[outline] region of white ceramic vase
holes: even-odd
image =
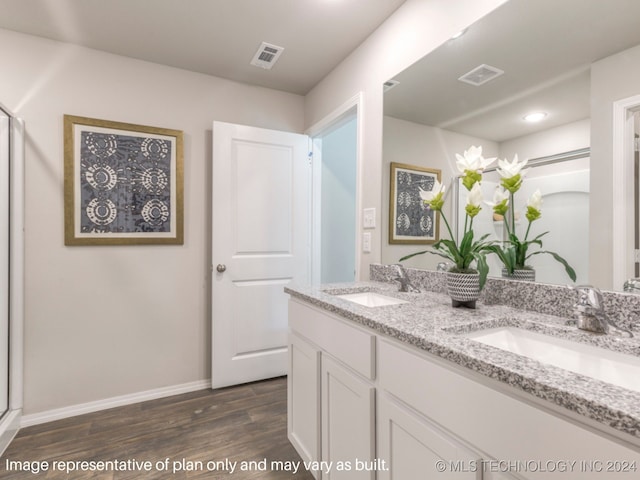
[[[535,269],[514,269],[513,273],[509,274],[507,269],[503,267],[502,272],[502,277],[505,278],[515,280],[535,282]]]
[[[480,295],[480,290],[479,273],[461,273],[447,272],[446,278],[447,286],[447,291],[452,301],[452,307],[458,307],[475,308],[475,304]]]

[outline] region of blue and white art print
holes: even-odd
[[[65,172],[66,244],[80,244],[182,243],[182,132],[78,117],[65,116]]]
[[[398,163],[391,163],[390,213],[389,234],[389,244],[427,244],[437,242],[439,233],[439,215],[425,206],[420,196],[420,190],[431,191],[436,180],[440,181],[441,171]]]

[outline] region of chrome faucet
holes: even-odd
[[[640,278],[631,278],[627,280],[626,280],[623,287],[624,292],[639,294],[640,294]]]
[[[394,266],[396,267],[398,272],[398,276],[393,279],[400,283],[399,290],[401,292],[412,292],[417,293],[421,291],[413,285],[408,277],[404,268],[401,264],[395,264]]]
[[[603,307],[603,297],[601,292],[598,288],[588,285],[582,285],[578,286],[570,286],[570,288],[577,291],[579,296],[578,300],[573,307],[574,312],[577,316],[576,326],[580,329],[596,333],[609,334],[614,334],[626,337],[633,337],[633,333],[616,325],[606,314]]]
[[[437,264],[437,266],[436,271],[443,272],[447,272],[451,268],[452,264],[448,262],[441,262]]]

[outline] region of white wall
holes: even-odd
[[[590,220],[590,241],[591,251],[598,253],[591,256],[589,279],[596,285],[604,289],[621,289],[622,285],[614,285],[612,271],[613,259],[612,254],[614,234],[612,220],[612,213],[615,207],[613,200],[613,193],[619,186],[613,184],[612,169],[613,143],[613,102],[640,94],[640,45],[594,63],[591,68],[591,174],[590,193],[591,197]],[[631,229],[628,234],[631,242],[633,238]],[[628,269],[633,272],[631,262]]]
[[[382,191],[383,203],[382,228],[383,232],[382,247],[382,263],[397,263],[402,256],[425,249],[425,245],[400,245],[388,243],[389,216],[390,162],[408,164],[441,170],[441,180],[448,190],[445,203],[444,212],[452,228],[454,228],[453,203],[451,180],[458,172],[455,166],[455,154],[461,154],[472,145],[482,146],[485,158],[498,156],[498,143],[433,127],[385,116],[383,132],[383,180]],[[434,270],[443,259],[437,255],[426,254],[407,260],[404,265]],[[449,238],[444,222],[440,221],[440,238]]]
[[[500,143],[500,158],[505,158],[511,161],[516,153],[520,160],[538,158],[562,153],[570,151],[590,147],[590,119],[585,119],[570,123],[506,141]]]
[[[543,195],[542,217],[532,225],[531,235],[535,235],[546,231],[550,232],[542,239],[545,250],[556,252],[568,261],[576,273],[576,284],[591,284],[599,285],[598,280],[589,278],[589,265],[592,257],[600,256],[600,251],[589,249],[589,211],[591,202],[589,190],[589,180],[591,159],[587,157],[533,168],[528,171],[522,190],[518,192],[516,199],[522,209],[530,195],[539,187]],[[588,118],[500,143],[500,157],[511,160],[516,152],[521,160],[526,158],[532,159],[590,147],[591,131],[591,123]],[[563,267],[549,255],[533,256],[529,263],[536,268],[536,280],[543,283],[566,284],[571,282]],[[530,251],[536,251],[535,245]]]
[[[356,116],[343,125],[322,137],[322,160],[321,239],[321,283],[347,282],[355,280],[355,254],[354,250],[356,218],[355,205],[356,198],[357,128]]]
[[[211,139],[212,120],[217,120],[299,132],[303,131],[304,106],[302,97],[86,49],[0,29],[0,101],[26,122],[26,205],[25,380],[24,413],[29,414],[91,401],[210,378],[209,267],[210,263]],[[63,114],[69,114],[183,130],[185,142],[185,246],[135,246],[65,247],[63,243]]]
[[[543,206],[541,219],[532,224],[531,237],[546,231],[550,232],[542,239],[545,250],[556,252],[568,261],[576,272],[577,278],[576,283],[591,283],[588,277],[589,253],[588,225],[589,221],[589,179],[590,157],[578,159],[528,169],[523,188],[515,195],[516,207],[521,217],[527,200],[534,191],[539,188],[543,195]],[[511,161],[516,153],[520,160],[538,158],[590,147],[590,118],[577,121],[499,143],[500,157]],[[529,262],[536,270],[536,280],[543,283],[566,284],[571,282],[563,267],[549,255],[533,256]],[[499,184],[500,178],[497,172],[491,172],[486,175],[487,180],[492,180]],[[520,222],[520,235],[524,235],[526,222]],[[491,275],[500,275],[500,269],[493,268]],[[533,246],[529,252],[536,251],[537,247]]]
[[[504,2],[505,0],[408,0],[396,12],[305,97],[305,126],[314,125],[358,92],[363,91],[363,155],[364,163],[362,167],[363,187],[361,194],[361,208],[375,207],[381,213],[383,204],[389,200],[383,196],[383,166],[382,157],[383,99],[382,84],[440,45],[455,33],[471,24]],[[369,263],[380,262],[382,257],[382,240],[388,233],[379,227],[373,234],[372,250],[371,254],[363,254],[360,269],[361,278],[368,278]]]

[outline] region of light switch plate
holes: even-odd
[[[367,228],[371,229],[376,228],[376,208],[367,208],[363,210],[363,228]]]
[[[369,232],[364,232],[362,238],[362,248],[364,253],[371,253],[371,233]]]

